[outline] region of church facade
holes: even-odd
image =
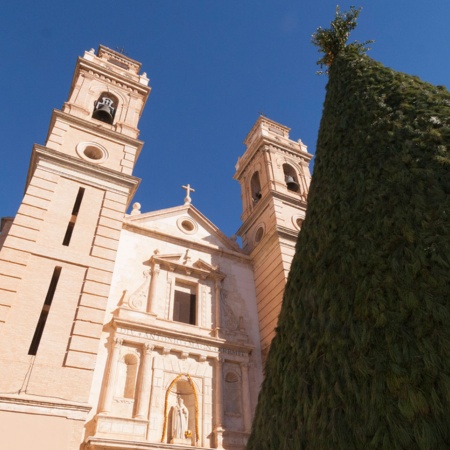
[[[308,167],[311,157],[302,143],[289,140],[289,129],[261,115],[245,140],[247,149],[237,163],[235,178],[242,188],[242,248],[218,229],[191,202],[189,184],[183,206],[145,213],[132,199],[140,181],[131,174],[143,145],[138,139],[138,122],[150,91],[148,78],[138,62],[100,45],[96,54],[92,49],[78,59],[68,99],[61,110],[54,110],[45,146],[34,145],[23,200],[15,217],[2,219],[0,247],[0,447],[18,450],[74,450],[204,448],[244,450],[263,374],[263,365],[275,328],[296,239],[305,213],[310,176]]]

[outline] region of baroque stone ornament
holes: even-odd
[[[147,300],[150,282],[150,271],[143,271],[144,281],[134,293],[130,295],[128,302],[129,306],[134,309],[141,310],[144,308]]]
[[[229,331],[236,331],[239,326],[239,322],[231,307],[229,305],[226,299],[228,295],[226,292],[222,291],[221,300],[221,308],[222,312],[223,324],[224,328]]]

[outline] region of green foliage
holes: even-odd
[[[395,449],[430,450],[450,448],[450,94],[445,88],[433,86],[414,77],[398,73],[347,47],[346,51],[337,54],[330,68],[326,99],[319,133],[314,174],[309,194],[307,215],[300,234],[285,293],[277,331],[266,363],[265,376],[247,450],[391,450]]]
[[[335,57],[347,47],[347,42],[349,36],[351,31],[356,28],[358,16],[362,8],[356,9],[352,5],[349,12],[341,13],[339,6],[336,9],[335,19],[331,23],[329,29],[318,28],[312,36],[312,43],[319,48],[320,52],[324,53],[324,56],[316,63],[322,67],[325,66],[330,67]],[[374,41],[368,41],[361,43],[354,41],[348,47],[361,54],[365,53],[368,49],[367,45]]]

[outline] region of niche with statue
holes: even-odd
[[[198,423],[198,399],[195,384],[189,375],[178,375],[172,382],[166,391],[164,419],[164,428],[161,442],[166,442],[172,444],[178,444],[195,446],[199,438]]]

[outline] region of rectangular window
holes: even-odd
[[[63,240],[63,244],[64,246],[68,246],[70,242],[75,224],[76,220],[81,204],[84,195],[85,189],[80,187],[73,207],[71,218],[69,223]]]
[[[61,267],[55,267],[53,274],[47,293],[35,331],[29,350],[28,355],[36,355],[40,342],[45,326],[49,312],[52,301],[54,296],[61,271]]]
[[[179,322],[195,325],[196,323],[196,287],[191,285],[186,284],[176,283],[175,288],[174,299],[173,320]]]

